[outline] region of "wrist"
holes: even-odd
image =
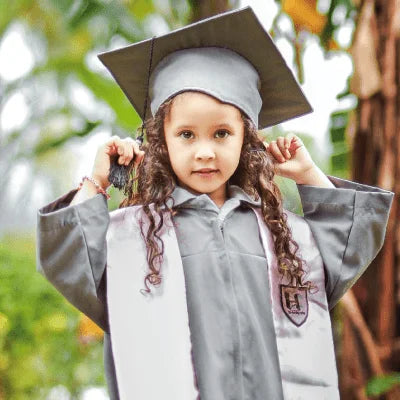
[[[329,188],[334,186],[327,176],[321,170],[317,165],[313,164],[313,165],[301,173],[295,180],[296,184],[301,185],[309,185],[314,186],[325,187]]]
[[[84,175],[81,182],[78,187],[78,191],[84,188],[89,191],[93,193],[100,193],[106,197],[109,200],[110,196],[106,191],[100,184],[98,181],[91,177],[85,176]]]
[[[110,183],[108,180],[98,176],[97,175],[92,173],[90,176],[90,178],[98,184],[102,189],[107,190],[110,185]],[[90,181],[89,179],[85,181]],[[93,181],[92,183],[94,184]]]

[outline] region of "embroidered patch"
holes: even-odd
[[[308,306],[307,287],[285,285],[281,284],[280,286],[281,292],[281,302],[282,308],[287,317],[299,328],[306,320],[308,316]]]

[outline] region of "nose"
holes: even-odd
[[[195,155],[196,160],[211,160],[215,158],[215,152],[211,146],[207,144],[201,144],[197,149]]]

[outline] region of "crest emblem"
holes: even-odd
[[[280,284],[281,294],[281,303],[283,311],[292,323],[299,327],[305,322],[308,316],[308,306],[307,287],[303,286],[293,286]]]

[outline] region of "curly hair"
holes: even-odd
[[[150,293],[149,284],[158,287],[162,281],[162,273],[161,268],[164,251],[164,244],[161,238],[161,232],[167,217],[172,217],[178,212],[174,209],[173,200],[171,195],[178,181],[170,163],[164,132],[164,119],[169,113],[173,101],[173,97],[160,106],[156,115],[145,122],[147,143],[142,146],[145,156],[138,168],[131,171],[130,179],[125,189],[126,197],[119,207],[125,207],[133,205],[141,205],[147,224],[140,220],[141,234],[147,249],[148,274],[144,277],[145,292]],[[316,287],[310,282],[303,282],[305,271],[305,261],[298,255],[299,245],[293,240],[291,231],[287,223],[287,216],[284,211],[281,193],[273,179],[275,175],[274,163],[270,154],[263,150],[254,152],[254,149],[265,149],[262,141],[253,122],[242,112],[242,118],[244,126],[244,138],[238,166],[236,170],[229,180],[229,184],[234,184],[240,187],[249,195],[257,201],[261,198],[261,210],[263,218],[274,239],[274,248],[277,258],[279,271],[282,279],[287,278],[288,284],[306,286],[309,290]],[[143,229],[146,224],[147,230]]]

